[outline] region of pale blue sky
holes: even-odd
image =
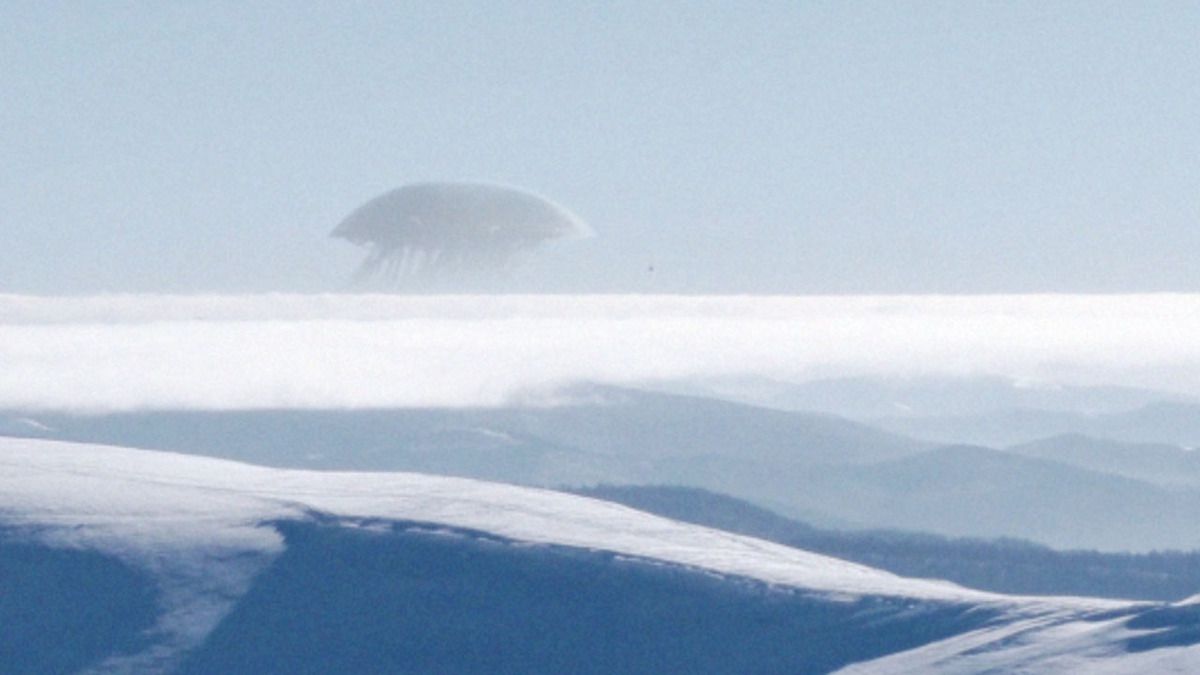
[[[482,179],[529,187],[570,207],[594,226],[597,238],[544,249],[511,283],[524,290],[789,293],[1200,290],[1200,2],[626,3],[5,2],[0,8],[0,292],[337,290],[343,288],[361,252],[326,235],[355,206],[389,188],[417,180]]]

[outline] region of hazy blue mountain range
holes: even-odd
[[[748,535],[860,563],[910,577],[946,579],[968,587],[1013,594],[1071,595],[1169,601],[1178,601],[1193,595],[1200,586],[1200,552],[1157,552],[1141,554],[1119,554],[1090,551],[1059,551],[1024,540],[955,538],[896,530],[847,531],[818,528],[783,516],[741,500],[700,489],[671,486],[627,486],[603,485],[577,489],[576,493],[614,501],[666,517]]]
[[[957,377],[856,377],[793,382],[757,377],[729,377],[647,382],[647,389],[715,398],[783,410],[819,412],[848,418],[899,434],[945,444],[959,443],[1003,447],[1060,435],[1075,434],[1128,442],[1169,444],[1187,447],[1200,447],[1200,401],[1172,392],[1118,386],[1068,386],[1026,382],[995,376]]]
[[[1200,491],[1167,489],[1146,482],[996,450],[970,446],[947,446],[909,457],[863,466],[829,466],[798,487],[806,504],[818,504],[844,518],[873,526],[932,532],[955,536],[1018,537],[1055,545],[1060,548],[1083,548],[1115,551],[1138,551],[1200,548],[1200,531],[1193,526],[1200,511]]]
[[[685,485],[728,494],[822,526],[916,530],[955,536],[1019,537],[1059,547],[1111,550],[1191,549],[1200,546],[1200,491],[1150,483],[1144,474],[1120,475],[1117,467],[975,447],[940,447],[830,415],[775,410],[711,399],[613,388],[580,386],[570,391],[563,405],[481,409],[162,411],[100,415],[9,413],[3,434],[178,451],[294,468],[415,471],[544,486],[583,486],[601,483]]]
[[[645,383],[648,389],[717,398],[777,409],[821,412],[861,420],[896,417],[958,416],[987,415],[1018,409],[1090,415],[1124,412],[1154,403],[1190,400],[1180,394],[1133,387],[1105,386],[1074,386],[1022,381],[1000,376],[972,376],[950,377],[925,376],[903,377],[869,376],[820,379],[796,382],[753,376],[725,376]]]
[[[575,388],[575,404],[547,407],[468,409],[160,411],[98,415],[9,413],[0,433],[202,454],[281,467],[368,470],[408,470],[539,485],[683,480],[772,503],[777,499],[759,490],[760,477],[778,473],[776,494],[788,508],[798,509],[783,474],[807,473],[807,467],[829,464],[857,464],[904,456],[926,449],[929,445],[828,415],[777,411],[715,400],[604,387]],[[838,520],[825,514],[825,522]]]
[[[1120,475],[1168,487],[1200,487],[1200,452],[1169,444],[1123,442],[1094,438],[1077,434],[1066,434],[1008,447],[1010,452],[1069,464],[1083,468]]]
[[[897,416],[872,419],[871,424],[899,433],[939,442],[973,443],[997,446],[1015,445],[1053,436],[1076,434],[1132,443],[1170,444],[1190,448],[1200,448],[1200,405],[1189,402],[1158,402],[1121,412],[1089,414],[1035,409],[1011,409],[983,414],[961,415]]]

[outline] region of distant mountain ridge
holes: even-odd
[[[962,415],[900,416],[875,418],[869,422],[883,429],[935,442],[974,443],[995,446],[1007,446],[1028,443],[1048,437],[1073,434],[1129,443],[1145,443],[1173,445],[1189,448],[1200,448],[1200,404],[1190,402],[1158,401],[1129,410],[1112,413],[1090,414],[1032,409],[1008,409],[985,414]]]
[[[412,471],[541,486],[613,484],[672,484],[702,488],[733,496],[827,528],[898,528],[954,536],[1019,537],[1061,548],[1093,548],[1110,551],[1196,548],[1200,545],[1200,487],[1156,484],[1146,472],[1122,475],[1115,465],[1090,464],[1080,458],[966,447],[940,447],[830,415],[781,411],[710,399],[600,386],[578,386],[561,393],[558,404],[482,409],[167,411],[94,415],[2,413],[0,434],[188,452],[288,468]]]
[[[1186,550],[1200,547],[1200,530],[1194,526],[1200,516],[1200,490],[1173,490],[1130,478],[976,446],[945,446],[920,454],[870,465],[829,467],[803,484],[804,498],[850,520],[879,527],[931,532],[953,536],[1015,537],[1053,543],[1058,548],[1079,548],[1112,551]]]
[[[739,402],[781,410],[819,412],[851,419],[882,429],[939,444],[974,444],[995,447],[1011,446],[1057,435],[1078,434],[1126,442],[1155,443],[1200,447],[1200,399],[1172,392],[1121,386],[1074,386],[1022,381],[998,376],[928,377],[850,377],[793,382],[760,377],[730,376],[646,383],[650,389]]]
[[[1079,434],[1065,434],[1009,447],[1005,450],[1018,454],[1070,464],[1079,467],[1128,477],[1167,487],[1200,488],[1200,451],[1185,449],[1179,446],[1161,443],[1134,443],[1095,438]]]
[[[788,381],[758,376],[730,376],[667,380],[645,383],[647,389],[722,399],[783,410],[822,412],[861,421],[895,417],[917,417],[984,416],[1008,410],[1028,410],[1085,415],[1115,414],[1162,402],[1197,403],[1195,399],[1170,392],[1123,386],[1083,386],[1019,380],[1003,376],[975,375],[971,376],[867,376]]]
[[[924,578],[943,578],[971,588],[1005,593],[1043,595],[1079,595],[1146,600],[1179,601],[1187,599],[1200,584],[1200,551],[1135,554],[1107,554],[1090,551],[1058,551],[1026,541],[1011,539],[986,540],[948,537],[897,530],[846,531],[822,529],[785,517],[742,500],[696,488],[674,486],[602,485],[571,490],[576,493],[613,501],[670,518],[752,536],[865,564],[906,576]]]

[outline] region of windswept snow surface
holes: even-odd
[[[321,472],[273,469],[207,458],[102,446],[0,438],[0,511],[10,523],[64,526],[63,537],[120,552],[189,548],[206,541],[221,549],[243,547],[266,552],[277,550],[279,538],[262,524],[274,519],[300,518],[313,511],[349,517],[420,521],[483,531],[521,541],[598,549],[670,562],[781,584],[846,594],[899,596],[946,601],[996,601],[1003,597],[969,590],[944,582],[906,579],[875,569],[751,538],[669,520],[608,502],[551,491],[464,479],[406,473]],[[1085,606],[1102,607],[1112,603],[1080,601]]]
[[[203,641],[285,544],[271,521],[304,520],[315,512],[345,518],[420,522],[489,533],[512,541],[603,551],[792,588],[836,602],[867,596],[903,598],[917,605],[942,603],[980,607],[1001,616],[986,627],[860,666],[858,672],[904,672],[910,670],[969,672],[984,668],[1044,670],[1141,667],[1200,666],[1200,652],[1187,632],[1170,634],[1163,647],[1127,653],[1130,639],[1187,624],[1192,614],[1132,629],[1130,619],[1163,607],[1077,598],[1021,598],[977,592],[938,581],[905,579],[878,570],[745,537],[664,519],[606,502],[544,490],[419,474],[323,472],[271,469],[220,460],[112,447],[0,438],[0,525],[19,529],[55,546],[102,551],[151,574],[162,592],[163,613],[154,632],[159,640],[146,651],[105,661],[97,671],[155,671]]]
[[[1005,627],[976,630],[919,648],[846,667],[838,671],[846,675],[921,673],[971,674],[978,673],[1082,673],[1106,675],[1189,674],[1200,671],[1200,649],[1195,626],[1199,612],[1181,603],[1161,611],[1181,610],[1182,619],[1169,626],[1148,626],[1142,617],[1116,616],[1108,620],[1060,621],[1056,618],[1015,622]],[[1172,632],[1188,633],[1184,646],[1177,646]]]

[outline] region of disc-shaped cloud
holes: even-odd
[[[437,274],[450,271],[490,271],[510,267],[519,253],[531,250],[549,239],[589,237],[592,231],[582,220],[562,207],[534,194],[518,189],[486,183],[420,183],[401,187],[374,198],[353,212],[334,229],[331,235],[368,248],[368,255],[359,272],[365,276],[383,275],[392,279],[421,274]]]

